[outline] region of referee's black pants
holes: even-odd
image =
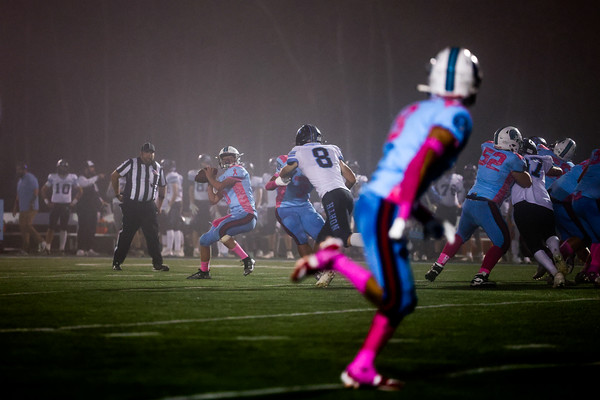
[[[153,266],[160,266],[163,262],[160,245],[157,215],[158,210],[154,201],[142,202],[131,201],[125,200],[121,205],[123,217],[123,226],[119,235],[112,262],[122,264],[128,253],[132,239],[140,227],[145,237],[149,254],[152,258]]]

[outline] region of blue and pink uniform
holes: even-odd
[[[578,183],[573,196],[573,208],[577,214],[585,230],[592,240],[593,245],[600,243],[600,149],[595,149],[592,152],[587,165],[579,178]]]
[[[506,223],[501,215],[500,206],[509,193],[515,179],[511,175],[512,171],[522,172],[526,166],[524,159],[519,155],[509,151],[496,149],[491,141],[481,144],[482,153],[478,163],[478,169],[475,183],[468,193],[464,203],[457,233],[464,243],[469,239],[477,227],[481,227],[486,233],[494,245],[500,247],[505,253],[510,243],[510,234]]]
[[[569,171],[558,178],[554,182],[550,187],[549,192],[553,205],[556,226],[562,240],[566,240],[571,237],[577,237],[581,239],[586,239],[587,235],[572,206],[573,194],[575,193],[578,182],[577,181],[588,162],[586,159],[585,161],[573,167]]]
[[[384,303],[380,309],[396,324],[416,307],[416,295],[412,273],[409,265],[407,244],[406,240],[394,241],[389,238],[388,232],[400,209],[408,201],[409,214],[413,204],[434,180],[454,164],[459,153],[466,144],[472,129],[472,119],[466,108],[460,102],[434,97],[430,99],[412,104],[401,111],[392,125],[386,142],[383,148],[383,156],[369,182],[363,186],[360,196],[356,204],[355,215],[356,224],[363,237],[365,255],[373,275],[384,291]],[[443,128],[451,133],[456,140],[456,147],[442,154],[438,154],[439,157],[420,182],[419,177],[425,154],[429,148],[428,136],[434,127]]]
[[[200,245],[205,246],[209,246],[217,241],[225,235],[233,236],[250,231],[256,226],[256,217],[255,202],[251,187],[249,175],[245,168],[240,165],[233,165],[228,168],[217,180],[221,182],[229,178],[236,180],[235,184],[223,190],[223,197],[228,205],[230,214],[213,221],[211,229],[200,237]]]
[[[309,180],[297,168],[291,178],[290,183],[286,186],[277,186],[272,180],[265,185],[267,190],[277,190],[276,205],[276,218],[288,234],[293,238],[297,245],[307,244],[309,236],[316,240],[316,239],[324,224],[324,220],[321,216],[314,208],[309,199],[310,192],[314,189]],[[288,155],[280,155],[277,159],[277,170],[274,177],[277,177],[282,168],[287,164]]]
[[[554,166],[561,168],[564,174],[570,171],[574,167],[574,163],[568,161],[564,161],[557,156],[552,150],[542,144],[537,146],[538,155],[550,155],[553,160]],[[554,182],[560,177],[556,176],[546,176],[546,189],[549,189]]]

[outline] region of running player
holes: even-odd
[[[481,144],[482,154],[479,160],[476,181],[474,186],[470,190],[463,205],[457,234],[454,243],[447,243],[436,261],[425,276],[427,280],[434,281],[442,271],[444,266],[457,252],[463,243],[467,241],[477,227],[482,227],[493,244],[485,255],[480,269],[471,282],[471,287],[484,287],[495,286],[495,282],[489,280],[489,274],[499,260],[506,252],[510,245],[510,233],[506,222],[501,214],[500,206],[510,192],[510,188],[515,182],[524,187],[531,186],[531,178],[525,170],[525,161],[518,153],[522,140],[521,134],[517,128],[509,126],[496,130],[493,142],[489,141]]]
[[[431,94],[430,99],[411,104],[401,111],[392,125],[377,169],[363,189],[356,206],[356,223],[364,239],[364,250],[370,271],[355,263],[340,251],[344,244],[338,239],[331,239],[322,243],[317,253],[298,260],[291,279],[295,281],[320,270],[336,270],[342,274],[368,299],[376,305],[377,311],[363,345],[354,359],[342,373],[341,378],[345,386],[356,388],[373,388],[398,391],[403,385],[401,381],[380,376],[375,367],[375,358],[392,336],[402,319],[413,311],[416,305],[416,292],[410,266],[405,227],[411,215],[425,224],[425,231],[435,231],[439,237],[444,232],[443,226],[420,206],[419,198],[427,189],[432,181],[453,165],[458,155],[464,147],[471,133],[472,121],[466,106],[474,103],[480,80],[478,61],[466,48],[445,48],[432,60],[428,85],[419,88]]]
[[[232,236],[248,232],[255,228],[257,216],[253,194],[251,187],[249,174],[241,164],[241,154],[234,146],[226,146],[219,152],[219,166],[226,171],[217,178],[215,167],[204,167],[208,181],[208,191],[210,204],[216,204],[224,197],[229,207],[230,214],[213,221],[211,229],[199,238],[201,266],[198,271],[186,279],[211,279],[210,270],[211,244],[221,241],[230,250],[240,257],[244,267],[244,277],[253,272],[255,262],[244,250]]]

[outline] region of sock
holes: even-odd
[[[63,230],[62,229],[59,233],[59,249],[62,251],[66,250],[65,249],[67,238],[67,231]]]
[[[354,233],[350,235],[349,240],[349,244],[353,247],[364,247],[364,243],[362,237],[363,236],[359,233]]]
[[[553,262],[545,251],[542,249],[534,253],[534,257],[550,274],[554,276],[558,271],[556,267]]]
[[[590,257],[590,261],[589,266],[586,271],[589,272],[593,272],[600,273],[600,243],[595,243],[591,245]]]
[[[367,283],[372,276],[370,272],[344,255],[341,255],[333,262],[332,269],[337,271],[344,275],[349,282],[362,294],[364,294],[366,289]],[[326,250],[322,250],[321,252],[328,251]]]
[[[547,239],[546,240],[546,244],[548,248],[551,252],[553,256],[557,256],[555,255],[560,254],[562,255],[560,251],[560,241],[558,237],[556,236],[552,236]]]
[[[390,324],[388,318],[378,311],[372,322],[371,327],[364,342],[362,347],[352,362],[348,365],[347,369],[355,379],[365,382],[372,382],[377,373],[375,369],[374,362],[377,355],[392,336],[396,328]]]
[[[563,256],[563,258],[567,259],[569,257],[574,253],[574,251],[572,247],[568,241],[564,241],[560,246],[560,251]]]
[[[209,261],[204,262],[203,260],[201,263],[200,270],[204,272],[206,272],[210,270]]]
[[[462,245],[463,241],[461,237],[457,234],[455,234],[455,240],[453,244],[447,242],[444,247],[439,257],[438,258],[437,263],[443,266],[456,254]]]
[[[249,256],[247,254],[237,242],[236,241],[236,244],[234,248],[230,250],[232,251],[240,257],[240,259],[244,259]]]
[[[173,249],[174,238],[175,234],[174,230],[167,230],[166,235],[166,248],[169,252],[170,251]]]
[[[493,245],[486,253],[483,260],[482,265],[479,271],[480,273],[483,272],[489,274],[494,267],[503,255],[504,251],[500,247]]]
[[[176,252],[180,252],[182,249],[182,236],[183,236],[181,231],[175,231],[174,234],[174,249]]]

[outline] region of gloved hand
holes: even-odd
[[[407,222],[406,220],[400,217],[397,217],[394,221],[388,233],[389,237],[394,240],[398,240],[402,239],[405,233]]]
[[[192,215],[196,215],[199,209],[197,205],[193,203],[190,203],[189,208],[192,214]]]

